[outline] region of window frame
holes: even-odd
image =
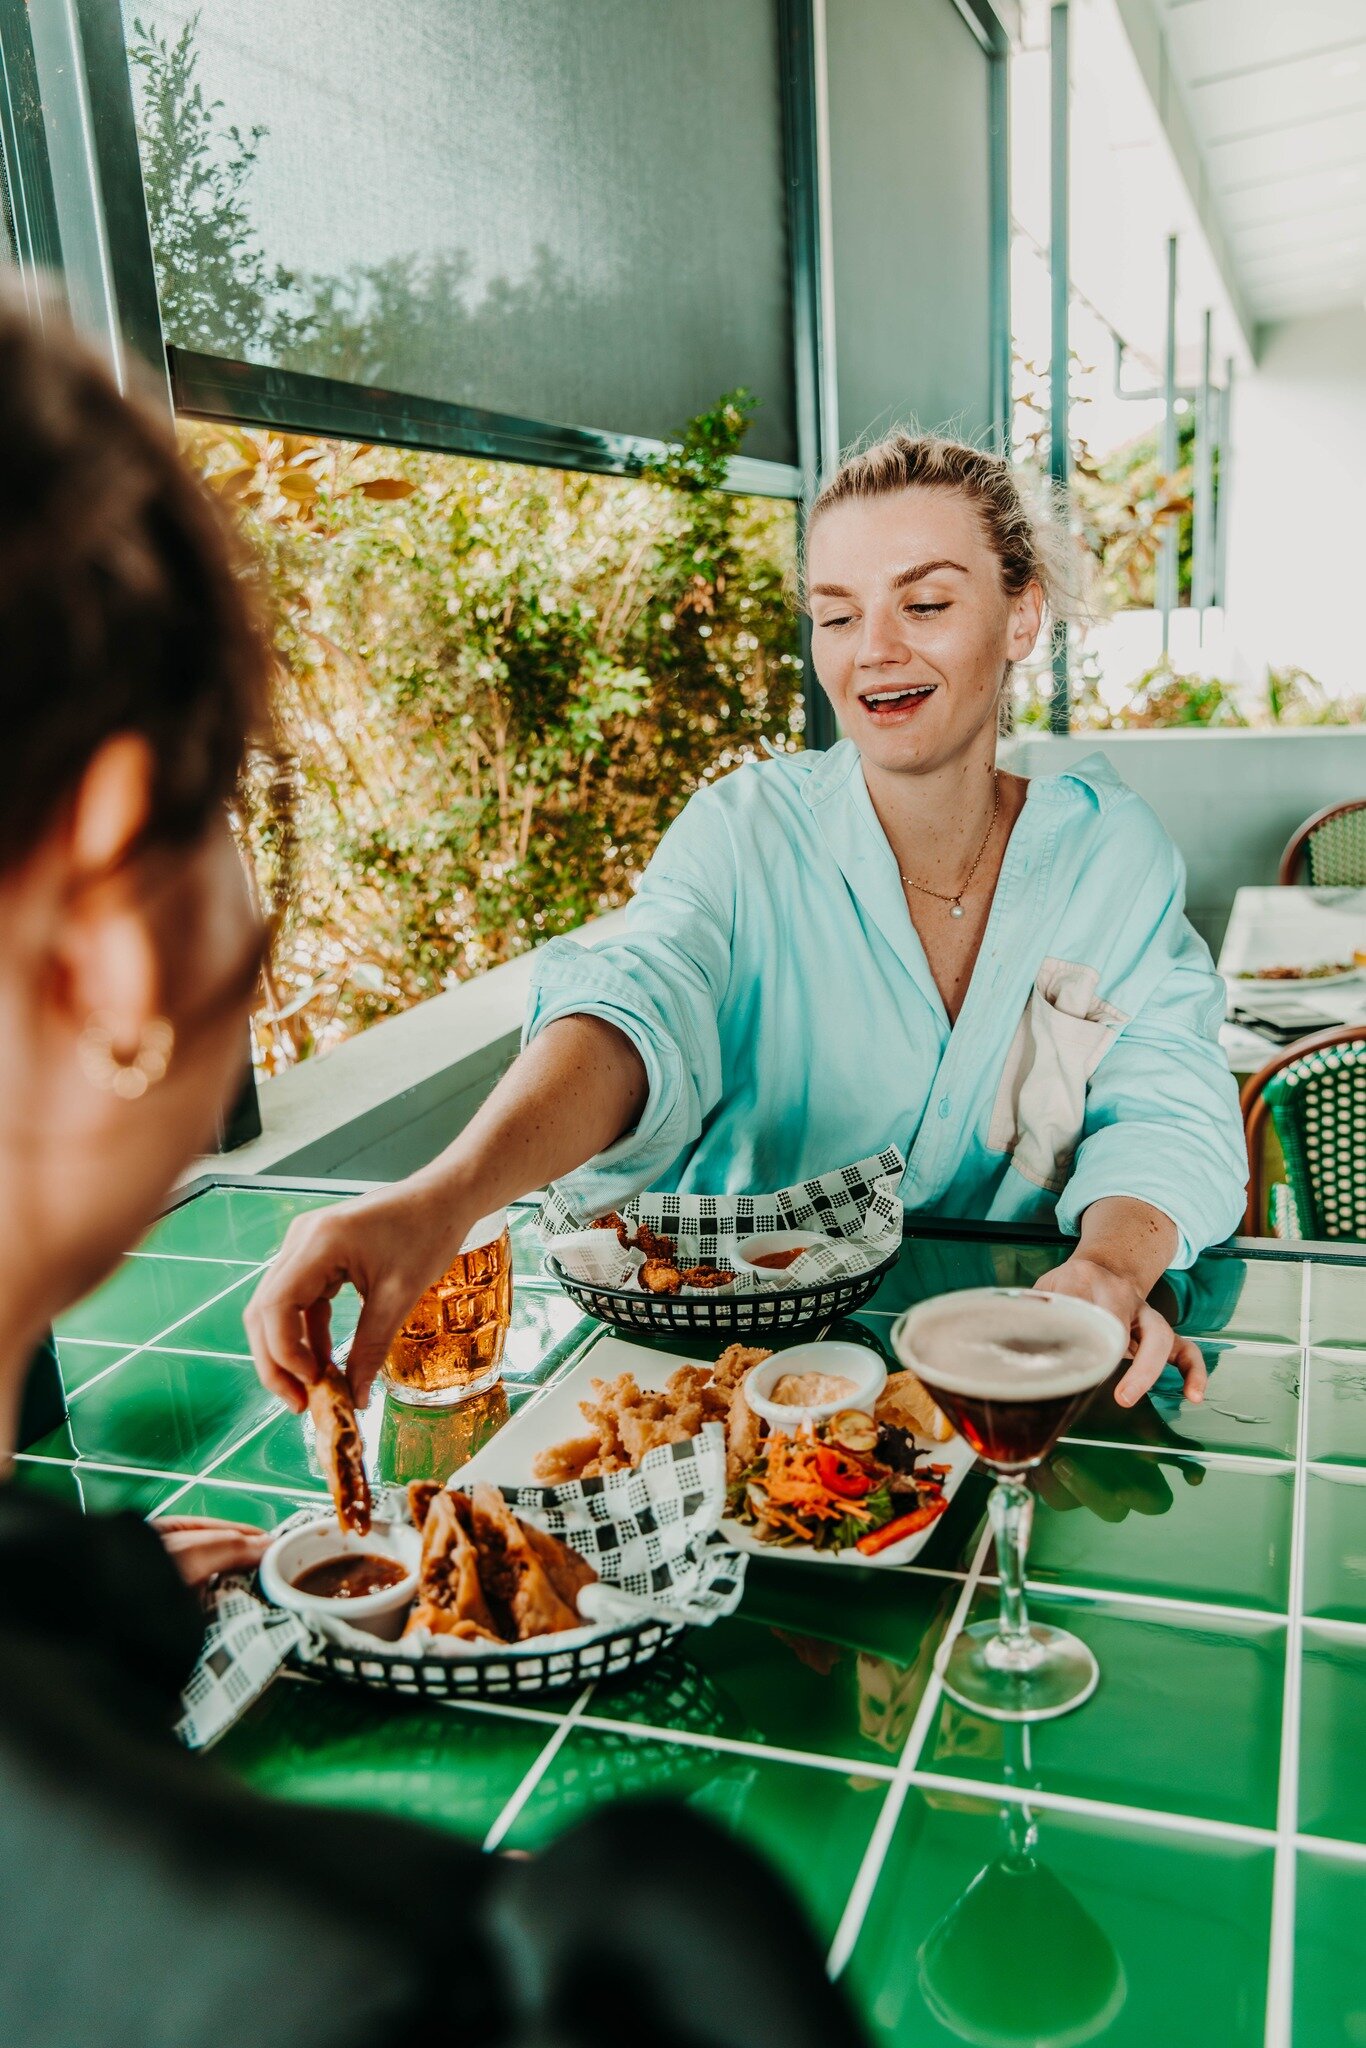
[[[131,72],[119,0],[0,0],[0,153],[33,225],[18,253],[24,277],[46,268],[61,273],[74,313],[99,332],[122,380],[133,356],[162,384],[171,410],[182,416],[607,474],[627,474],[663,444],[588,427],[530,419],[168,346],[162,329],[136,124]],[[830,361],[830,261],[825,121],[825,0],[771,0],[777,17],[798,462],[792,465],[740,456],[731,462],[726,488],[795,502],[800,536],[811,500],[840,454]],[[1008,58],[1019,15],[1018,0],[942,0],[960,14],[987,55],[987,121],[991,176],[990,289],[991,414],[994,446],[1008,450],[1010,395]],[[806,731],[811,746],[830,746],[838,736],[833,712],[811,669],[809,620],[802,620]],[[224,1139],[237,1144],[260,1129],[253,1088]],[[61,119],[44,104],[44,79],[61,98]]]

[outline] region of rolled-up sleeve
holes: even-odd
[[[649,1095],[637,1125],[611,1147],[559,1185],[580,1214],[611,1207],[658,1179],[683,1150],[695,1144],[723,1089],[718,1010],[731,974],[735,861],[726,820],[702,793],[692,799],[661,841],[627,912],[625,935],[591,948],[566,938],[553,941],[538,954],[522,1041],[524,1047],[549,1023],[569,1015],[594,1015],[612,1024],[634,1043],[645,1066]]]
[[[1184,916],[1184,868],[1167,842],[1139,886],[1118,944],[1120,973],[1104,991],[1122,1012],[1136,993],[1141,997],[1097,1067],[1088,1087],[1083,1135],[1056,1214],[1062,1230],[1079,1234],[1083,1213],[1095,1202],[1115,1195],[1143,1200],[1170,1217],[1180,1237],[1175,1267],[1187,1268],[1201,1251],[1236,1231],[1243,1207],[1247,1173],[1237,1088],[1219,1041],[1226,992],[1206,949]],[[1134,965],[1124,973],[1125,955]]]

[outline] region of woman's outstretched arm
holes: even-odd
[[[482,1216],[584,1164],[627,1132],[640,1117],[648,1094],[644,1061],[627,1035],[597,1015],[571,1015],[547,1024],[529,1044],[459,1136],[433,1162],[405,1180],[329,1209],[296,1218],[243,1317],[258,1375],[297,1413],[305,1406],[306,1392],[330,1358],[330,1303],[344,1283],[354,1284],[364,1303],[346,1367],[357,1398],[363,1401],[405,1314],[451,1263],[471,1226]]]

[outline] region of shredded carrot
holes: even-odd
[[[863,1502],[832,1491],[820,1477],[816,1455],[820,1447],[809,1428],[793,1439],[781,1434],[767,1441],[764,1470],[755,1490],[764,1497],[751,1499],[751,1511],[761,1525],[796,1536],[800,1540],[810,1540],[812,1523],[821,1524],[851,1520],[861,1523],[871,1522],[874,1511]]]

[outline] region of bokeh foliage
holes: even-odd
[[[796,620],[787,593],[796,535],[792,506],[726,494],[718,480],[745,427],[745,402],[735,394],[690,427],[682,442],[634,479],[601,478],[186,421],[182,443],[211,486],[233,505],[264,573],[280,658],[275,708],[296,794],[293,827],[271,804],[257,805],[248,833],[265,894],[278,893],[278,868],[289,860],[288,921],[256,1033],[265,1065],[283,1065],[625,901],[663,830],[696,786],[744,760],[760,739],[798,745],[801,673]]]
[[[721,486],[746,432],[753,401],[729,393],[630,479],[599,478],[206,423],[182,422],[183,445],[212,488],[235,508],[259,567],[280,654],[275,704],[286,773],[261,772],[241,818],[262,896],[286,905],[286,926],[255,1029],[262,1064],[282,1066],[625,901],[665,826],[697,785],[743,760],[761,738],[792,747],[802,727],[798,622],[784,591],[794,569],[795,515],[791,504],[734,497]],[[468,297],[459,259],[398,261],[330,279],[292,273],[267,261],[254,227],[249,190],[264,130],[235,128],[199,81],[196,14],[172,38],[131,22],[143,164],[165,329],[228,357],[268,359],[363,381],[380,379],[412,333],[435,334],[458,360]],[[487,317],[521,319],[530,303],[504,293]],[[539,306],[553,282],[540,276],[526,286]]]

